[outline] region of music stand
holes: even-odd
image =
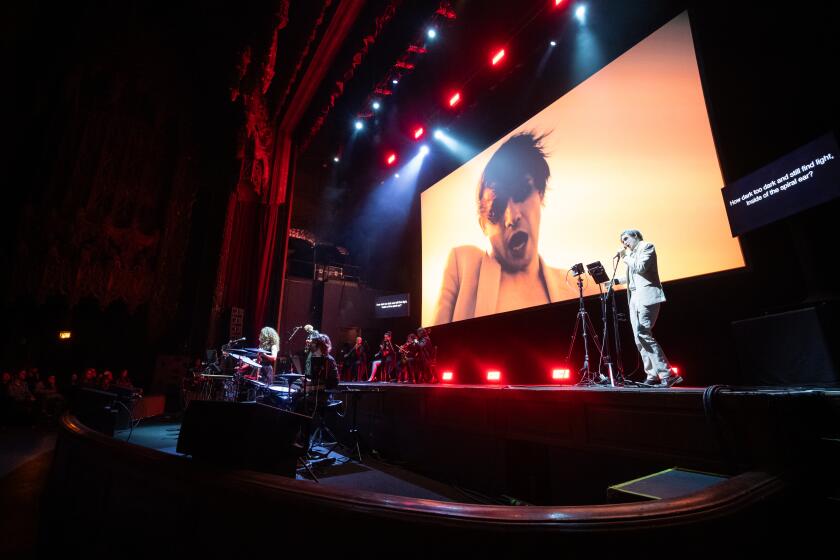
[[[587,265],[586,266],[587,270],[590,275],[596,283],[601,284],[609,282],[609,277],[606,272],[600,261],[596,261]]]
[[[603,328],[602,337],[602,352],[601,359],[599,363],[599,381],[608,376],[611,386],[621,385],[623,381],[621,374],[616,369],[609,352],[609,335],[607,313],[607,301],[610,295],[614,293],[612,289],[612,283],[609,277],[600,261],[596,261],[587,265],[587,271],[593,279],[599,285],[609,283],[610,287],[606,293],[601,293],[599,297],[601,308]],[[601,372],[601,365],[606,364],[608,375],[604,376]]]

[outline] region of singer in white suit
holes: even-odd
[[[667,359],[661,347],[652,335],[652,329],[657,319],[661,305],[666,299],[659,279],[656,253],[654,245],[643,240],[642,234],[637,230],[631,229],[623,231],[620,238],[623,248],[617,255],[626,264],[626,275],[615,279],[615,284],[626,284],[628,297],[630,319],[636,344],[641,356],[646,376],[645,384],[658,387],[667,388],[681,382],[682,378],[672,373]]]

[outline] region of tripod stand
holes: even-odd
[[[349,388],[345,390],[346,398],[349,400],[351,409],[351,424],[348,432],[352,439],[352,446],[343,446],[346,448],[357,457],[359,464],[363,463],[360,449],[359,434],[357,419],[358,401],[361,396],[362,391],[358,389],[351,389]],[[344,417],[344,416],[339,413],[340,416]]]
[[[600,342],[586,310],[584,306],[583,289],[583,269],[582,265],[575,265],[572,269],[573,273],[577,276],[577,283],[579,294],[579,309],[577,314],[575,326],[572,334],[568,353],[566,357],[566,363],[570,361],[579,329],[583,337],[584,357],[584,362],[579,371],[580,375],[580,379],[577,385],[592,385],[600,381],[601,375],[597,370],[593,371],[590,367],[589,344],[589,336],[591,336],[598,351],[601,352],[601,347]]]
[[[316,427],[310,439],[310,449],[317,447],[321,447],[329,450],[325,456],[328,457],[335,449],[338,444],[338,440],[333,432],[327,425],[326,416],[329,411],[333,411],[343,402],[339,400],[332,400],[332,396],[328,391],[329,399],[317,405],[313,419]],[[325,443],[324,439],[325,435],[329,438]]]

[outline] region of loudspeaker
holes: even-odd
[[[118,410],[118,394],[111,392],[98,390],[93,388],[81,387],[74,396],[71,408],[73,413],[82,424],[105,435],[113,437],[117,422]]]
[[[727,476],[678,468],[672,468],[627,482],[607,487],[607,503],[623,503],[676,498],[700,491],[713,485],[727,480]]]
[[[191,455],[194,460],[208,462],[219,466],[268,472],[294,478],[298,459],[305,450],[299,441],[309,433],[309,417],[257,403],[243,403],[193,400],[189,404],[184,415],[176,449],[180,453]]]
[[[825,303],[820,305],[733,322],[732,327],[738,355],[742,381],[749,384],[768,385],[832,384],[840,382],[838,375],[836,349],[827,342],[837,337],[837,312],[836,305]]]

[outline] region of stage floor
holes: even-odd
[[[459,489],[419,475],[398,466],[384,462],[369,454],[362,455],[362,463],[349,456],[350,451],[340,446],[333,451],[325,447],[317,446],[313,449],[318,459],[313,460],[311,467],[322,485],[357,490],[363,490],[407,497],[453,502],[475,503],[474,496]],[[117,430],[113,436],[117,439],[178,456],[185,456],[175,451],[182,423],[166,419],[153,419],[148,421],[144,421],[133,430]],[[307,476],[302,476],[300,469],[295,479],[315,483]]]
[[[459,384],[453,383],[419,384],[383,382],[343,382],[339,383],[339,388],[370,389],[397,389],[434,388],[482,390],[492,391],[503,390],[552,391],[566,392],[570,391],[605,392],[623,392],[653,394],[662,393],[662,394],[679,392],[679,393],[696,395],[705,392],[706,387],[693,387],[682,384],[677,385],[667,389],[661,388],[626,385],[625,386],[595,385],[541,384]]]

